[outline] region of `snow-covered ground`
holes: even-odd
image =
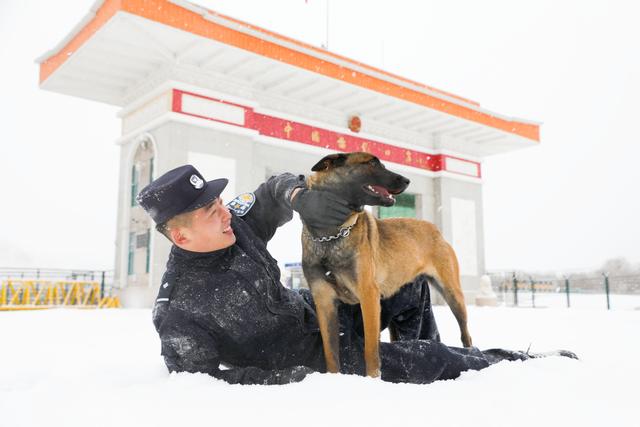
[[[533,294],[527,291],[520,291],[518,294],[518,305],[521,307],[532,307],[535,302],[535,307],[542,308],[567,308],[567,303],[566,293],[561,292],[547,293],[537,292]],[[570,294],[570,308],[586,308],[603,310],[607,308],[607,299],[606,294],[584,294],[574,292]],[[609,294],[609,305],[612,310],[629,310],[640,309],[640,295],[635,294],[631,295],[625,294]],[[502,301],[507,301],[508,305],[513,305],[514,300],[514,296],[512,292],[506,292],[504,293],[498,293]]]
[[[582,360],[552,358],[522,362],[503,362],[482,371],[464,373],[459,379],[424,385],[391,384],[363,377],[314,374],[301,383],[283,386],[232,386],[202,374],[168,374],[159,355],[159,344],[147,310],[58,310],[23,312],[0,312],[1,349],[0,354],[0,427],[36,426],[203,426],[207,425],[286,426],[376,425],[485,426],[639,426],[638,387],[640,383],[640,310],[493,308],[470,307],[470,329],[476,344],[482,348],[498,346],[536,351],[563,348],[575,351]],[[447,307],[436,307],[436,316],[445,342],[458,346],[458,330]]]

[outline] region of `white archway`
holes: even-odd
[[[125,242],[125,258],[124,271],[126,286],[148,286],[151,282],[151,258],[154,233],[152,231],[153,223],[146,213],[137,203],[135,198],[139,192],[156,177],[157,151],[157,145],[152,135],[148,133],[142,133],[133,140],[128,154],[127,193],[128,197],[126,201],[129,213],[127,222],[128,226]]]

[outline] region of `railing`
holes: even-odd
[[[109,271],[46,269],[20,269],[0,268],[0,310],[17,310],[40,309],[59,307],[90,308],[115,308],[120,306],[120,302],[117,296],[112,295],[113,273]]]
[[[113,270],[93,270],[71,269],[34,268],[12,268],[0,267],[0,280],[11,279],[38,279],[63,280],[71,280],[102,281],[104,278],[105,286],[111,287],[113,283]]]
[[[495,273],[491,274],[493,288],[503,305],[512,306],[537,307],[566,307],[616,309],[640,309],[640,274],[612,275],[605,273],[587,275],[587,274],[552,277],[512,272],[508,273]]]

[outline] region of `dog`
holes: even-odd
[[[302,269],[314,299],[322,338],[327,371],[333,373],[340,372],[339,351],[339,328],[337,314],[336,299],[352,305],[360,303],[364,327],[366,375],[373,377],[380,376],[379,342],[380,336],[380,298],[390,298],[405,284],[414,280],[418,275],[425,274],[436,281],[436,286],[450,307],[460,327],[462,344],[467,347],[473,344],[467,328],[467,314],[459,277],[459,266],[454,250],[444,239],[434,224],[426,221],[404,218],[378,219],[363,209],[364,205],[391,206],[395,203],[394,195],[402,193],[409,185],[409,179],[387,170],[377,157],[363,152],[330,154],[315,164],[306,182],[308,189],[332,192],[348,202],[352,212],[340,229],[311,229],[303,222],[302,241]]]

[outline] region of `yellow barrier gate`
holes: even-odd
[[[99,282],[93,281],[60,281],[12,279],[2,281],[0,289],[0,310],[19,310],[44,309],[58,307],[89,308],[120,308],[120,298],[111,296],[100,297],[101,291]]]

